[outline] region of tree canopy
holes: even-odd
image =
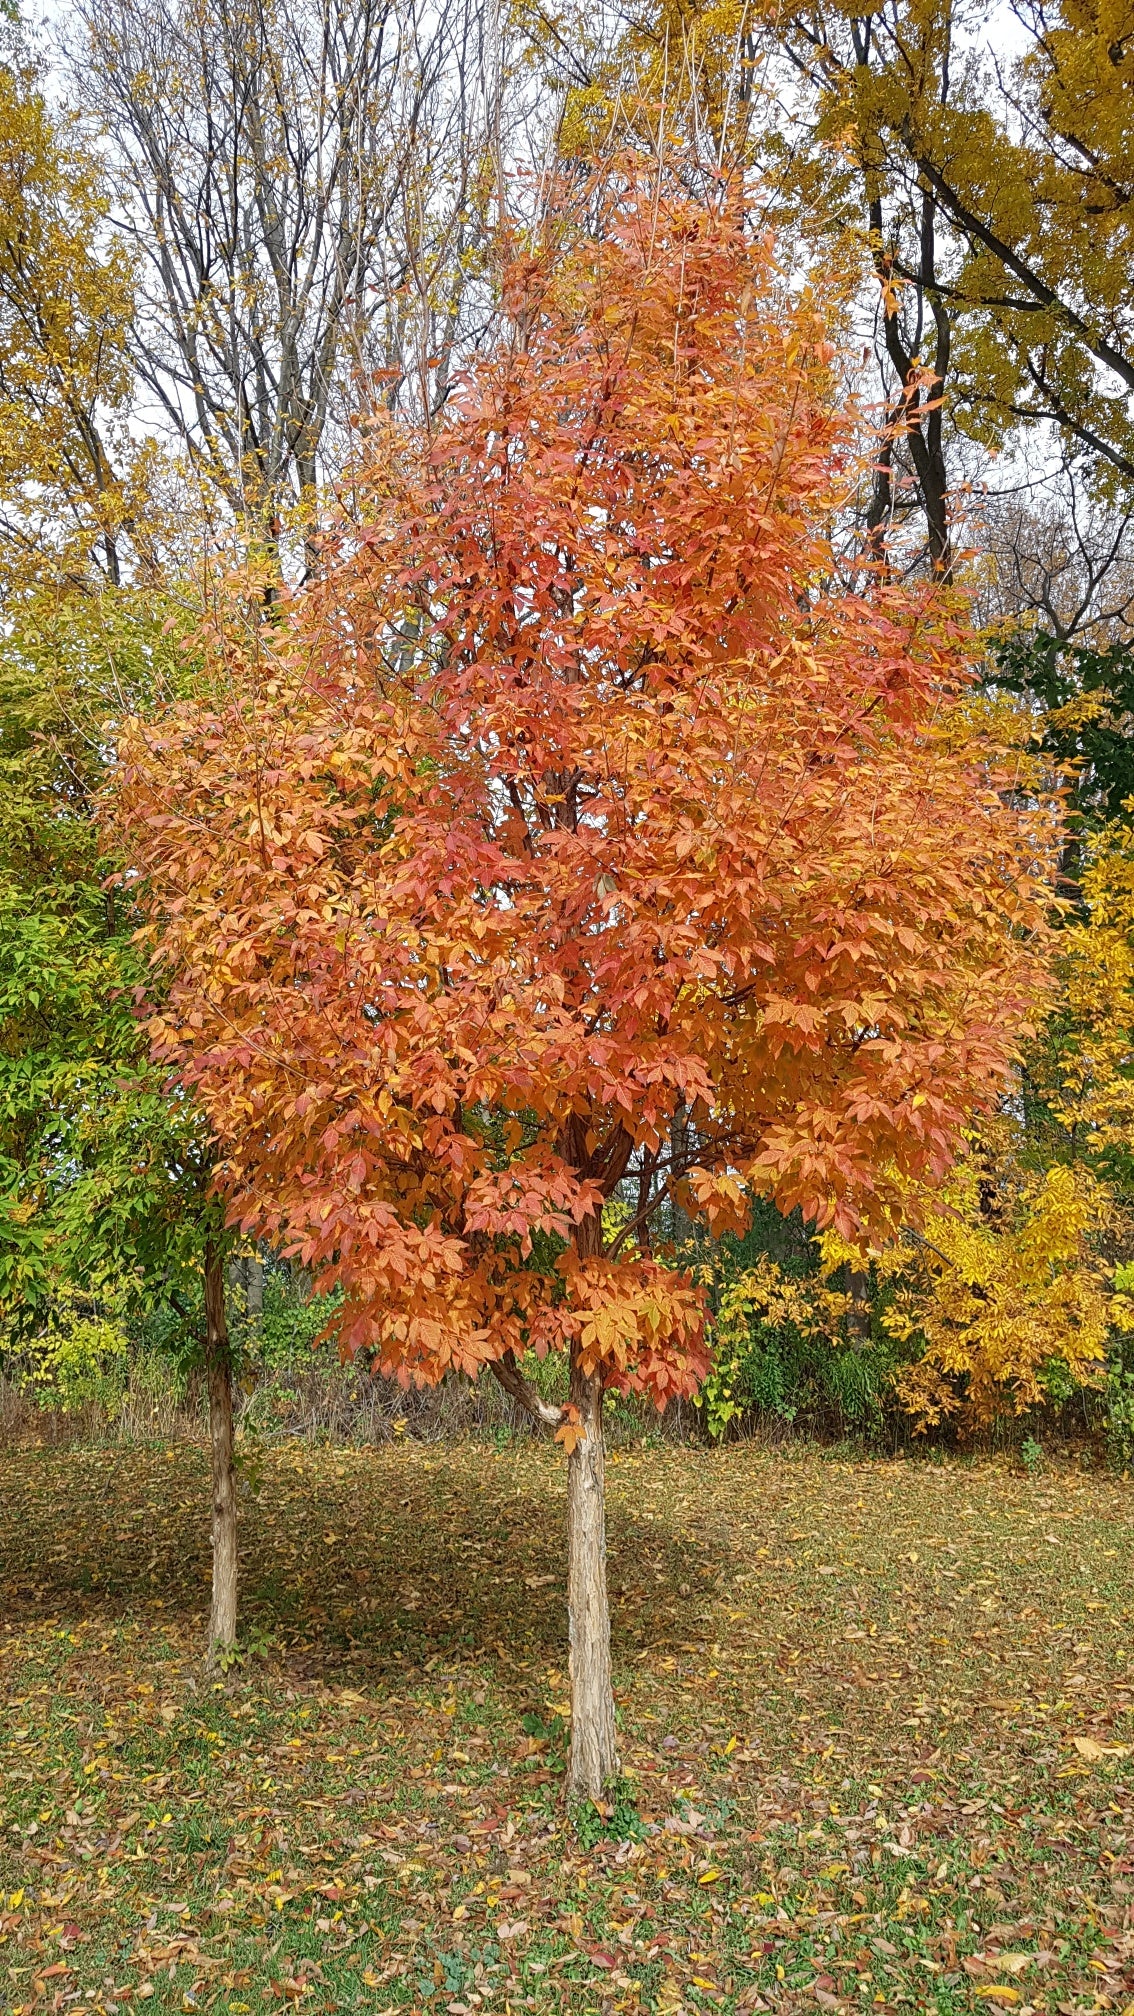
[[[970,675],[960,633],[924,589],[842,579],[826,526],[853,473],[853,425],[839,404],[820,302],[794,293],[739,210],[632,173],[601,193],[604,229],[579,235],[553,217],[546,246],[519,248],[504,285],[505,316],[448,417],[421,442],[389,429],[377,441],[368,514],[283,622],[223,625],[207,693],[133,726],[124,739],[112,818],[148,911],[153,954],[169,996],[150,1033],[199,1098],[218,1140],[230,1215],[344,1290],[341,1340],[408,1382],[495,1364],[515,1384],[517,1352],[564,1350],[572,1366],[572,1404],[559,1426],[573,1459],[596,1442],[603,1386],[668,1397],[694,1391],[706,1369],[700,1291],[650,1251],[648,1221],[666,1197],[718,1227],[744,1221],[744,1186],[844,1231],[897,1224],[922,1180],[946,1171],[968,1114],[997,1098],[1041,982],[1042,906],[1033,868],[1051,836],[1018,810],[966,703]],[[635,1173],[638,1208],[608,1236],[603,1205]],[[588,1790],[611,1765],[601,1741],[578,1783]]]

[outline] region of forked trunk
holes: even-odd
[[[205,1256],[205,1349],[209,1404],[212,1498],[212,1594],[208,1649],[210,1662],[235,1643],[237,1616],[237,1536],[233,1417],[232,1360],[225,1305],[225,1269],[214,1242],[208,1241]]]
[[[572,1347],[570,1394],[582,1431],[568,1459],[568,1594],[571,1700],[571,1741],[567,1788],[569,1797],[598,1799],[606,1782],[618,1771],[612,1682],[609,1609],[607,1596],[602,1421],[603,1392],[600,1376],[585,1374]]]

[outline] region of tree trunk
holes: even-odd
[[[675,1108],[670,1124],[671,1184],[675,1192],[677,1183],[684,1174],[689,1157],[689,1114],[687,1106],[682,1100]],[[673,1194],[671,1205],[673,1241],[678,1246],[690,1237],[691,1221]]]
[[[853,1348],[862,1352],[869,1348],[871,1341],[871,1324],[870,1275],[868,1270],[857,1270],[852,1267],[849,1272],[850,1307],[848,1313],[848,1327]]]
[[[233,1418],[232,1357],[226,1317],[224,1266],[214,1241],[207,1241],[205,1256],[205,1349],[209,1402],[212,1485],[212,1593],[208,1652],[210,1661],[235,1643],[237,1614],[237,1537]]]
[[[570,1400],[576,1410],[582,1432],[568,1459],[568,1599],[572,1725],[567,1789],[569,1798],[598,1798],[606,1781],[618,1771],[611,1661],[609,1608],[607,1594],[601,1375],[584,1372],[577,1343],[571,1346]],[[601,1244],[601,1226],[594,1227]]]
[[[257,1253],[247,1256],[245,1263],[246,1293],[246,1302],[249,1321],[253,1328],[258,1329],[262,1321],[264,1270],[263,1263]]]

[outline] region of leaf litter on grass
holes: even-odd
[[[1134,2002],[1134,1857],[1131,1498],[1128,1482],[1065,1469],[1031,1480],[997,1467],[676,1450],[625,1455],[610,1470],[609,1538],[623,1777],[601,1810],[568,1815],[561,1800],[567,1690],[562,1567],[563,1475],[553,1451],[475,1445],[271,1452],[241,1515],[246,1634],[241,1661],[217,1680],[200,1667],[208,1568],[204,1455],[200,1450],[21,1452],[3,1458],[0,1548],[8,1605],[0,1642],[5,1781],[0,1858],[0,2008],[11,2010],[424,2010],[471,2016],[483,2011],[915,2010],[1124,2011]]]

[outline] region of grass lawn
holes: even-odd
[[[1066,1468],[1032,1477],[989,1465],[845,1461],[748,1449],[627,1453],[610,1468],[609,1536],[624,1777],[608,1814],[567,1815],[561,1800],[566,1692],[563,1575],[564,1472],[558,1451],[470,1444],[267,1453],[243,1502],[244,1656],[220,1681],[200,1670],[208,1571],[205,1459],[202,1450],[23,1452],[0,1457],[0,1739],[4,1768],[0,1877],[0,2010],[333,2010],[472,2012],[751,2009],[1134,2011],[1134,1485]]]

